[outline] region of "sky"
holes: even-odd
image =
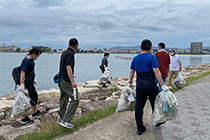
[[[204,47],[210,45],[210,0],[113,0],[93,0],[89,1],[85,0],[0,0],[0,47],[4,41],[6,46],[15,45],[24,48],[28,48],[32,46],[48,46],[53,49],[68,48],[68,42],[70,38],[77,38],[79,42],[79,48],[83,49],[96,48],[109,48],[117,46],[133,46],[140,45],[140,42],[145,39],[150,39],[155,47],[160,42],[164,42],[167,47],[186,48],[190,48],[190,42],[203,42]]]

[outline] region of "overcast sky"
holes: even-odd
[[[204,46],[210,46],[210,0],[128,0],[48,0],[0,0],[0,45],[2,45],[4,41],[6,45],[15,45],[23,48],[27,48],[33,45],[41,45],[51,47],[55,49],[62,48],[66,48],[68,45],[68,40],[73,37],[77,38],[79,41],[79,47],[84,49],[95,48],[110,48],[116,46],[132,46],[139,45],[143,39],[150,39],[155,47],[160,42],[164,42],[166,47],[189,48],[191,42],[203,41]]]

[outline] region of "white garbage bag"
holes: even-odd
[[[127,88],[126,89],[122,91],[119,102],[118,103],[116,110],[116,112],[124,111],[128,110],[132,111],[135,110],[136,102],[136,91],[133,89],[129,87]]]
[[[12,110],[11,118],[14,118],[12,117],[16,118],[20,117],[28,113],[26,112],[31,108],[30,99],[29,97],[25,95],[21,92],[18,92],[17,97],[16,95],[15,101],[13,105]]]
[[[182,74],[181,70],[178,74],[179,75],[175,78],[173,83],[175,88],[179,88],[177,87],[181,86],[181,84],[186,84],[186,83],[182,75]]]
[[[169,120],[174,119],[177,117],[178,111],[178,101],[175,95],[170,91],[164,92],[166,91],[163,91],[157,95],[155,100],[154,117],[155,117],[154,120],[154,124],[159,124],[157,123],[165,122]]]
[[[107,67],[106,66],[105,70],[100,79],[100,83],[111,83],[111,79],[112,79],[111,75],[109,71],[109,68]]]

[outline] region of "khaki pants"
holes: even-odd
[[[168,82],[168,86],[171,86],[171,80],[173,79],[174,80],[178,75],[179,71],[169,71],[169,77]]]
[[[62,120],[63,118],[64,121],[71,122],[72,119],[76,111],[79,104],[79,96],[78,91],[77,89],[76,98],[76,102],[74,99],[73,92],[73,88],[71,82],[66,82],[65,80],[61,80],[63,81],[60,81],[58,85],[59,85],[60,91],[60,112],[59,110],[60,120]],[[69,103],[69,98],[71,98],[71,100],[68,106],[68,109],[67,107],[68,101]]]

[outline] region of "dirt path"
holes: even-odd
[[[140,136],[136,134],[137,130],[135,119],[135,111],[127,111],[119,113],[116,113],[112,115],[97,121],[92,124],[90,124],[84,128],[81,128],[77,131],[72,134],[66,135],[62,137],[57,138],[54,140],[67,140],[71,139],[78,140],[133,140],[131,139],[140,140],[154,140],[154,137],[151,125],[151,114],[152,110],[148,101],[147,102],[144,109],[144,125],[145,125],[147,129],[145,133],[144,133]]]

